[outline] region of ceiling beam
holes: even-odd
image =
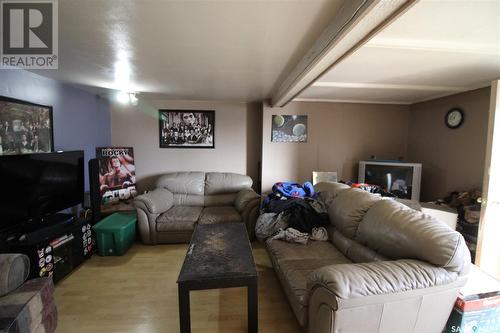
[[[333,82],[317,81],[310,86],[315,87],[338,88],[365,89],[379,89],[402,90],[425,91],[442,91],[459,92],[463,91],[467,89],[466,87],[450,86],[423,85],[399,84],[368,83],[337,82]]]
[[[496,56],[500,55],[500,45],[494,42],[486,44],[487,43],[461,42],[451,42],[444,40],[423,40],[413,39],[389,38],[375,37],[366,43],[364,47],[377,48],[402,49],[405,50],[430,51],[443,52],[462,53],[469,54],[492,55]]]
[[[295,102],[308,102],[317,103],[315,102],[322,103],[334,103],[369,104],[381,104],[385,105],[389,104],[402,105],[409,105],[413,103],[407,101],[389,100],[379,101],[381,100],[369,100],[347,99],[325,98],[313,98],[305,97],[303,98],[296,98],[292,100]]]
[[[419,0],[394,0],[390,1],[378,0],[346,0],[341,8],[333,18],[328,26],[305,55],[290,72],[283,81],[278,84],[273,94],[270,102],[271,106],[284,106],[298,95],[323,74],[356,50],[416,3]]]

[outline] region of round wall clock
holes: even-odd
[[[463,124],[464,118],[464,112],[460,109],[456,108],[453,108],[448,111],[445,116],[445,123],[447,127],[451,129],[455,129],[459,127]]]

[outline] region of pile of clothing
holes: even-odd
[[[272,192],[267,196],[262,205],[261,209],[261,213],[257,221],[255,230],[257,238],[261,241],[265,241],[269,237],[302,244],[306,244],[309,239],[316,240],[328,240],[328,236],[325,227],[330,224],[327,212],[327,205],[315,191],[313,185],[309,182],[302,184],[287,182],[280,182],[273,185]]]

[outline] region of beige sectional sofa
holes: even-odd
[[[309,333],[334,332],[427,332],[441,332],[450,313],[460,287],[464,285],[470,265],[470,254],[461,235],[443,223],[390,199],[383,199],[372,194],[337,183],[320,183],[315,188],[328,203],[328,212],[332,225],[328,227],[329,241],[323,242],[309,241],[307,245],[293,244],[278,240],[266,240],[266,247],[275,270],[298,321]]]
[[[197,224],[225,223],[245,223],[251,240],[253,238],[255,225],[259,210],[260,196],[252,190],[252,180],[249,176],[232,173],[210,172],[176,172],[162,175],[157,181],[155,190],[134,198],[134,204],[137,210],[139,231],[143,242],[147,244],[170,243],[188,243]]]

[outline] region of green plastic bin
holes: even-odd
[[[100,256],[111,256],[115,255],[118,256],[122,255],[131,247],[134,242],[137,217],[135,212],[120,212],[118,213],[114,213],[95,224],[93,228],[95,232],[98,252]]]

